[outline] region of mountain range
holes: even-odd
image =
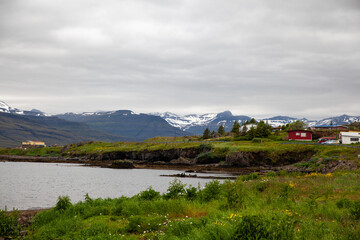
[[[8,105],[4,102],[0,100],[0,147],[10,147],[19,146],[21,141],[30,140],[39,140],[46,141],[47,144],[57,144],[62,145],[75,142],[95,140],[93,141],[141,141],[151,137],[162,136],[172,136],[201,135],[206,128],[216,131],[220,125],[224,126],[226,131],[230,131],[235,120],[241,124],[252,119],[250,116],[240,115],[234,115],[229,111],[225,111],[220,113],[198,114],[180,115],[168,112],[162,113],[135,113],[129,110],[107,111],[59,114],[51,116],[39,110],[34,109],[29,111],[19,110]],[[305,118],[296,118],[285,116],[278,116],[262,119],[255,119],[258,121],[262,120],[275,127],[287,124],[299,120],[306,122],[309,126],[334,124],[335,125],[349,124],[353,122],[360,122],[360,116],[355,116],[341,115],[341,116],[326,118],[319,121],[309,120]]]

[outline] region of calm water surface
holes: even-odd
[[[157,191],[164,193],[173,179],[172,177],[159,177],[163,174],[174,174],[181,173],[184,171],[168,170],[126,169],[115,169],[88,167],[76,164],[44,163],[8,162],[0,162],[0,209],[4,209],[6,205],[8,210],[14,208],[22,210],[34,208],[48,208],[55,205],[59,195],[68,195],[73,203],[84,200],[84,196],[87,192],[91,198],[114,198],[122,196],[132,196],[142,191],[151,186]],[[212,180],[206,179],[184,178],[180,180],[184,183],[198,186],[198,182],[202,187],[207,182]],[[196,174],[200,176],[208,174]]]

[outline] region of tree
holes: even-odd
[[[256,131],[256,136],[259,137],[267,137],[271,134],[272,128],[271,126],[267,124],[264,121],[260,121],[257,126]]]
[[[253,126],[251,126],[251,127],[247,133],[246,136],[250,139],[252,139],[256,137],[256,128]]]
[[[235,119],[233,127],[231,131],[235,136],[239,136],[240,130],[240,125],[239,124]]]
[[[219,136],[224,136],[225,134],[225,130],[222,124],[218,129],[217,132],[221,135]]]
[[[216,135],[216,132],[213,130],[210,135],[211,137],[212,138],[218,137]]]
[[[244,136],[245,136],[248,130],[248,129],[246,125],[243,125],[241,131],[241,135]]]
[[[287,129],[288,130],[303,130],[307,127],[306,123],[302,122],[304,121],[297,120],[297,121],[290,123]]]
[[[209,139],[210,138],[210,134],[211,134],[209,129],[207,128],[206,128],[203,133],[203,139]]]
[[[256,124],[257,122],[253,117],[249,122],[249,124]]]

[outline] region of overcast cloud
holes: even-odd
[[[278,114],[315,119],[343,114],[360,115],[360,0],[303,0],[299,1],[279,0],[229,0],[225,1],[205,0],[108,0],[104,1],[86,0],[67,1],[55,0],[0,0],[0,99],[12,106],[22,109],[36,108],[49,113],[77,112],[103,110],[130,109],[137,112],[148,112],[203,113],[230,110],[235,114],[256,117],[270,117]]]

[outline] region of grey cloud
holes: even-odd
[[[285,114],[303,117],[316,118],[345,113],[358,115],[359,90],[360,34],[360,6],[356,0],[287,1],[283,0],[269,1],[262,0],[246,1],[162,1],[88,1],[4,0],[0,6],[1,15],[0,32],[0,99],[21,108],[38,108],[48,112],[83,111],[121,109],[129,109],[146,112],[163,111],[182,112],[214,112],[229,109],[238,114],[247,114],[253,116],[270,116],[274,114]]]

